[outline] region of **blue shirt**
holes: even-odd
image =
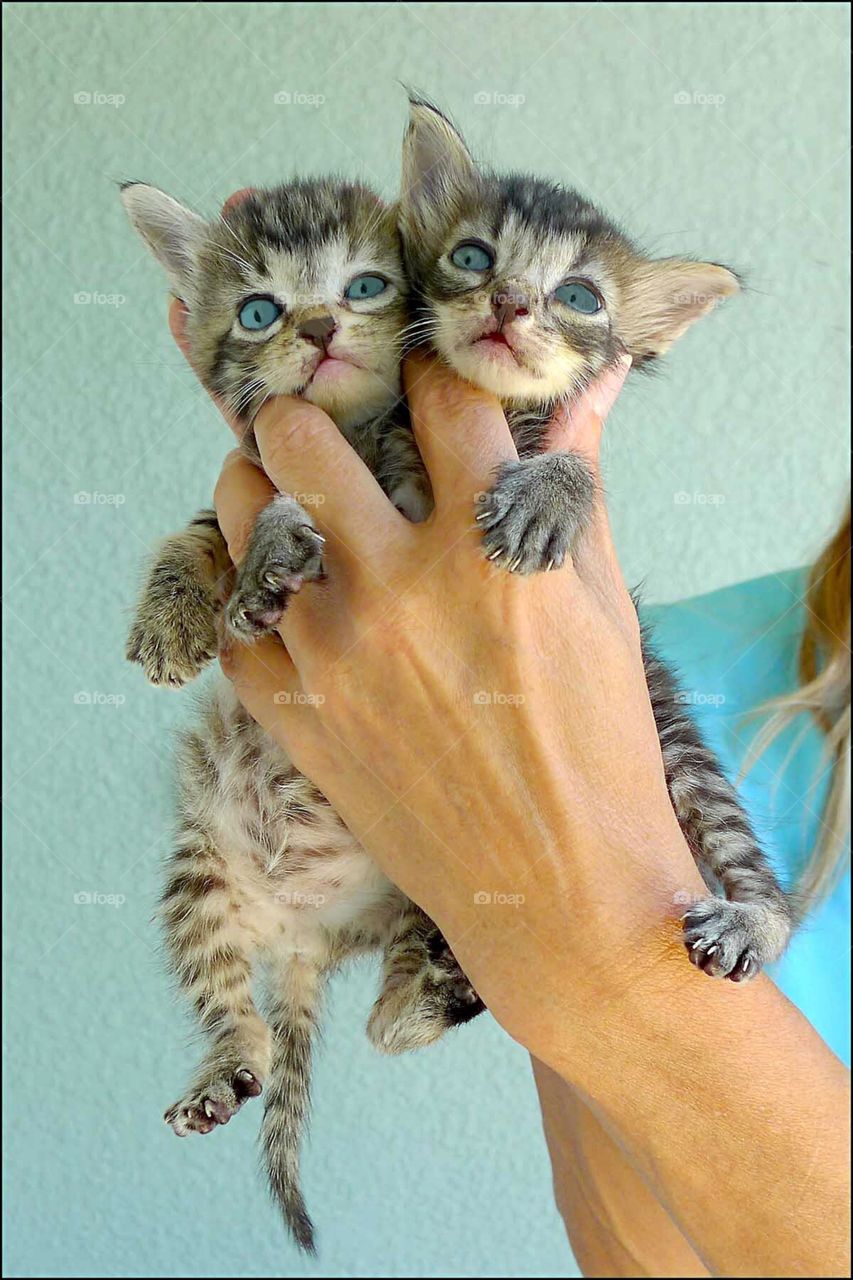
[[[656,651],[678,671],[684,693],[707,740],[735,781],[762,720],[749,717],[768,700],[797,688],[797,653],[805,619],[806,572],[793,570],[729,587],[701,597],[641,610],[643,618],[652,625]],[[828,764],[821,730],[805,715],[769,746],[738,787],[764,848],[785,883],[791,881],[815,847],[826,790]],[[783,958],[768,971],[776,983],[806,1016],[825,1041],[846,1064],[850,1064],[850,875],[848,871],[829,897],[808,915]]]

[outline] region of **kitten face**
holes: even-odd
[[[644,257],[610,220],[577,194],[533,177],[484,174],[477,169],[458,133],[440,113],[425,103],[413,102],[404,151],[400,222],[407,268],[422,314],[416,333],[427,336],[437,351],[463,377],[497,395],[505,404],[532,408],[575,393],[626,350],[637,366],[661,354],[693,321],[738,288],[736,277],[723,266],[676,259],[656,261]]]
[[[280,394],[299,395],[326,410],[343,430],[383,413],[400,396],[400,335],[405,323],[406,291],[394,214],[365,186],[324,180],[298,182],[251,193],[216,222],[206,223],[154,188],[132,183],[121,194],[133,222],[166,269],[173,288],[188,306],[187,331],[194,363],[203,381],[229,408],[250,422],[266,398]]]

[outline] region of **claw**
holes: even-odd
[[[500,556],[504,554],[504,548],[499,548],[491,554],[486,558],[490,561],[494,561]]]

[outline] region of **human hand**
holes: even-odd
[[[566,568],[522,578],[500,571],[484,560],[473,515],[476,494],[487,489],[496,466],[517,456],[503,413],[493,399],[461,382],[435,363],[417,359],[406,370],[415,433],[436,494],[436,511],[423,525],[411,525],[395,510],[333,423],[313,405],[284,398],[265,406],[254,425],[264,466],[278,490],[314,494],[317,525],[325,536],[328,580],[293,600],[279,628],[287,649],[273,639],[230,651],[223,664],[246,707],[319,787],[390,877],[435,918],[488,1007],[510,1032],[546,1061],[564,1061],[569,1047],[554,1041],[555,1026],[596,1021],[603,1007],[644,986],[640,978],[667,955],[685,963],[674,901],[702,886],[670,806],[644,674],[636,615],[619,571],[599,488],[591,529]],[[274,492],[267,478],[238,455],[229,457],[215,497],[219,519],[235,560],[240,560],[255,518]],[[627,371],[621,369],[590,390],[569,418],[555,424],[551,446],[580,450],[597,472],[601,425]],[[552,1018],[558,1003],[568,1018]]]

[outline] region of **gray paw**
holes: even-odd
[[[322,578],[322,558],[324,539],[312,526],[306,513],[293,499],[280,495],[258,517],[245,557],[238,570],[235,587],[227,607],[226,618],[230,630],[243,640],[251,639],[275,627],[286,609],[290,596],[299,591],[304,582]]]
[[[484,1010],[485,1006],[462,969],[440,931],[436,930],[426,941],[431,968],[426,985],[426,992],[441,1010],[448,1026],[457,1025],[470,1020]]]
[[[216,611],[214,603],[202,588],[170,578],[166,573],[159,580],[153,579],[141,604],[127,641],[126,654],[128,659],[141,665],[147,679],[154,685],[179,687],[194,678],[217,654]]]
[[[568,556],[579,533],[589,520],[594,494],[594,480],[586,463],[575,454],[555,453],[506,464],[501,468],[494,488],[479,500],[476,518],[484,533],[483,544],[486,557],[508,571],[526,574],[560,567]]]
[[[164,1118],[178,1136],[185,1136],[192,1132],[207,1134],[217,1126],[226,1124],[247,1099],[258,1096],[262,1091],[262,1083],[256,1074],[246,1066],[240,1066],[233,1070],[225,1069],[218,1073],[213,1073],[209,1079],[193,1088],[187,1096],[166,1111]]]
[[[734,982],[746,981],[755,977],[764,965],[777,958],[787,941],[789,926],[781,915],[759,904],[739,903],[717,898],[710,898],[694,906],[683,918],[685,945],[692,963],[711,976],[727,978]]]

